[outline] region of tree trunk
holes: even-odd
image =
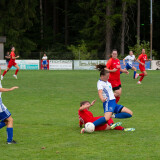
[[[140,0],[138,0],[138,4],[137,15],[137,39],[139,43],[140,40]]]
[[[112,29],[110,19],[108,18],[111,14],[111,6],[112,8],[111,4],[111,0],[106,0],[106,5],[107,3],[106,10],[106,17],[107,15],[106,24],[106,40],[105,55],[105,59],[109,59],[110,58],[111,50],[111,43],[112,37],[111,39],[112,35]]]
[[[68,26],[68,0],[65,0],[65,45],[68,45],[68,33],[69,35]]]
[[[55,42],[55,37],[57,32],[57,26],[56,28],[57,24],[56,19],[57,15],[56,8],[56,0],[53,0],[53,36],[54,38],[53,38]]]
[[[124,56],[124,52],[125,40],[125,28],[126,14],[126,3],[125,0],[122,4],[122,29],[121,33],[122,31],[121,38],[121,55]]]
[[[40,0],[40,15],[41,29],[40,31],[41,35],[41,40],[43,40],[43,13],[42,0]]]

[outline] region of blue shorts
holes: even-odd
[[[115,98],[114,100],[106,101],[103,103],[104,113],[109,112],[116,113],[120,113],[121,110],[124,106],[117,104],[116,103]]]
[[[47,65],[47,63],[48,65],[47,60],[44,60],[42,63],[42,65]]]
[[[126,66],[126,68],[127,70],[132,69],[132,66],[127,63]]]
[[[10,117],[11,115],[11,113],[7,110],[9,109],[4,110],[6,111],[0,112],[0,120],[2,121]]]

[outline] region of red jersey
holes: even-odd
[[[93,122],[94,120],[93,114],[89,111],[86,109],[85,109],[81,111],[79,110],[78,109],[79,120],[84,124],[88,122]]]
[[[10,55],[10,62],[15,62],[15,59],[12,58],[15,57],[15,53],[12,51]]]
[[[147,60],[147,55],[145,54],[141,54],[138,58],[140,61],[141,62],[145,64],[145,60]]]
[[[119,80],[120,78],[120,68],[119,68],[120,64],[120,60],[118,59],[116,59],[110,58],[107,63],[106,66],[108,69],[113,70],[114,68],[118,69],[116,72],[110,72],[109,79],[110,80],[116,80],[114,79]]]

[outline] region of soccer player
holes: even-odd
[[[120,96],[122,91],[120,77],[120,72],[128,74],[130,73],[125,69],[121,69],[120,62],[121,61],[117,58],[118,54],[116,49],[115,48],[112,52],[111,56],[113,57],[109,59],[106,65],[107,68],[106,68],[110,73],[109,77],[108,82],[110,82],[113,88],[114,94],[116,98],[116,102],[117,104],[120,99]]]
[[[2,92],[6,92],[11,91],[18,88],[19,87],[13,87],[9,89],[5,88],[2,88],[1,81],[0,82],[0,121],[1,119],[0,124],[0,129],[6,126],[7,126],[7,144],[16,144],[16,141],[13,140],[13,117],[12,119],[11,114],[4,104],[3,105],[1,96]],[[1,69],[0,71],[1,73]]]
[[[46,55],[45,53],[44,56],[42,58],[43,62],[42,63],[44,71],[46,69],[47,71],[47,63],[48,65],[47,60],[48,59]]]
[[[133,114],[131,110],[123,106],[116,103],[115,97],[113,92],[111,83],[108,81],[110,72],[105,69],[106,67],[105,65],[99,64],[100,65],[96,65],[96,70],[97,68],[100,72],[100,78],[97,83],[98,94],[101,101],[102,101],[104,110],[104,117],[100,118],[92,123],[96,126],[97,126],[107,122],[110,118],[128,118],[132,117],[132,113]],[[115,115],[111,115],[114,113],[115,113]],[[112,126],[111,127],[112,129]]]
[[[139,76],[141,76],[138,82],[137,83],[137,84],[141,84],[142,79],[143,81],[144,76],[147,76],[147,73],[145,69],[145,62],[147,61],[151,61],[151,59],[147,59],[147,55],[145,53],[145,49],[142,49],[142,53],[141,54],[138,58],[137,61],[139,64],[139,68],[142,73],[141,74],[137,74],[136,78]]]
[[[124,58],[123,61],[123,65],[127,67],[125,67],[128,71],[130,69],[134,70],[134,73],[133,78],[135,79],[137,69],[133,66],[133,62],[136,61],[135,54],[134,56],[133,51],[129,51],[129,55]],[[127,63],[125,63],[125,60],[127,60]]]
[[[94,117],[93,116],[92,112],[89,111],[89,108],[94,105],[94,104],[96,100],[95,100],[91,103],[88,101],[84,101],[80,103],[80,107],[78,111],[79,119],[81,123],[80,127],[81,127],[83,126],[82,125],[87,123],[89,122],[93,122],[97,120],[102,117],[104,116]],[[110,118],[107,123],[100,125],[96,127],[95,126],[95,131],[108,130],[112,129],[111,128],[111,125],[115,123],[113,122],[112,118]],[[126,128],[119,126],[117,126],[113,129],[118,130],[129,131],[133,131],[136,129],[132,128]],[[82,128],[81,130],[81,134],[82,133],[86,132],[85,129],[86,128]]]
[[[17,78],[17,74],[19,70],[19,66],[18,66],[16,62],[15,64],[15,59],[19,58],[19,56],[15,56],[15,47],[12,47],[11,49],[10,60],[6,70],[3,72],[3,75],[1,75],[1,80],[3,80],[4,75],[8,72],[11,67],[13,66],[17,68],[14,75],[13,76],[16,80]]]
[[[10,56],[8,51],[6,55],[6,57],[5,55],[7,65],[7,67],[10,60]]]

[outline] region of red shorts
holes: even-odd
[[[145,71],[145,66],[141,65],[139,65],[139,68],[141,72]]]
[[[104,125],[100,125],[96,127],[95,126],[95,131],[106,130],[107,126],[107,124],[102,124]],[[98,117],[94,117],[93,121],[94,120],[93,122],[102,117],[104,116],[100,116]]]
[[[9,62],[8,67],[8,68],[12,68],[10,67],[14,66],[18,64],[14,62]]]
[[[122,84],[121,83],[120,79],[116,79],[112,80],[109,79],[108,81],[111,83],[112,87],[113,88],[118,87]]]

